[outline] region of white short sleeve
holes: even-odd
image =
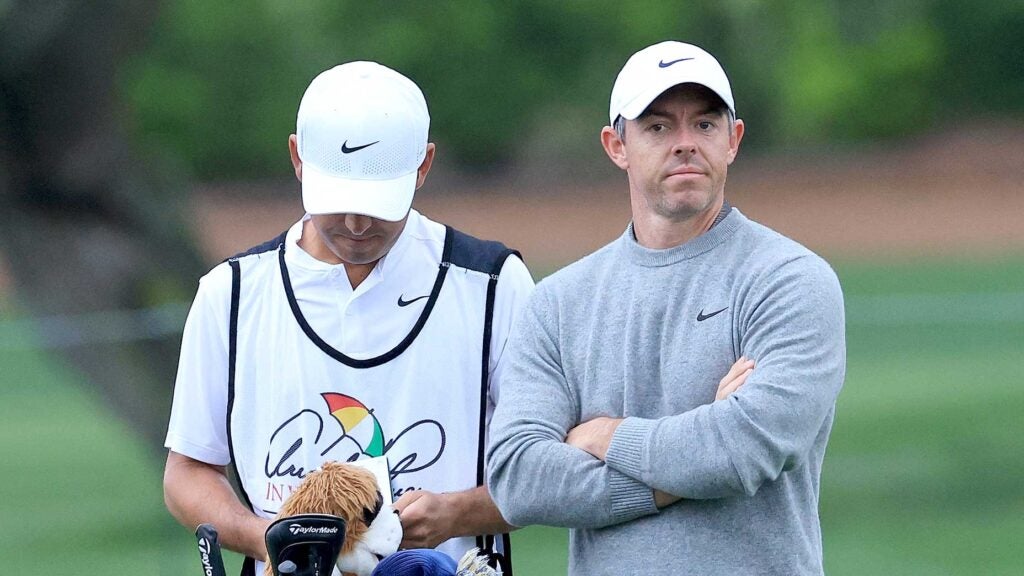
[[[228,375],[228,344],[231,286],[231,271],[228,263],[216,267],[200,280],[199,287],[184,328],[171,413],[165,445],[169,449],[199,461],[215,465],[227,465],[230,461],[226,423]]]

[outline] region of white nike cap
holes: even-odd
[[[729,81],[721,65],[711,54],[696,46],[676,41],[665,41],[640,50],[631,56],[618,74],[611,93],[609,116],[612,126],[619,115],[630,121],[641,115],[654,100],[671,87],[685,83],[695,83],[705,86],[717,94],[735,114],[735,107]]]
[[[310,214],[355,213],[389,221],[399,221],[407,215],[415,192],[418,169],[425,157],[429,125],[429,114],[424,96],[416,84],[398,72],[374,62],[356,61],[337,66],[319,74],[305,91],[298,110],[296,131],[298,155],[302,162],[302,195],[305,211]]]

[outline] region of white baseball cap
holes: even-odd
[[[310,214],[354,213],[390,221],[398,221],[405,217],[411,206],[417,179],[417,170],[425,157],[429,124],[429,114],[424,96],[416,84],[398,72],[374,62],[358,61],[340,65],[323,72],[313,79],[302,98],[297,115],[297,151],[302,163],[302,195],[305,211]]]
[[[628,120],[636,119],[659,96],[671,87],[685,83],[695,83],[705,86],[717,94],[735,114],[735,107],[729,81],[721,65],[711,54],[696,46],[676,41],[665,41],[640,50],[631,56],[618,74],[611,93],[609,116],[611,125],[619,115]]]

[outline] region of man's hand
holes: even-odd
[[[603,461],[608,450],[613,434],[623,420],[622,418],[599,417],[583,423],[570,430],[566,438],[565,443],[583,450]]]
[[[755,365],[754,361],[741,356],[733,365],[727,374],[721,380],[717,390],[715,400],[721,400],[726,398],[740,388],[746,381],[748,377],[752,372]]]
[[[433,548],[450,538],[509,532],[516,528],[505,522],[485,487],[479,486],[464,491],[441,493],[435,493],[423,490],[405,492],[394,504],[394,508],[399,514],[403,530],[403,538],[399,548]]]
[[[419,490],[404,493],[394,504],[394,508],[399,514],[403,530],[403,537],[399,548],[433,548],[452,537],[457,518],[453,517],[455,507],[447,502],[449,495]]]

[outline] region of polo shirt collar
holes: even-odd
[[[294,224],[286,234],[286,245],[285,258],[289,266],[297,266],[307,270],[328,272],[335,269],[343,268],[345,264],[331,264],[315,258],[296,244],[302,235],[304,222],[310,219],[310,214],[305,214],[302,219]],[[389,251],[379,260],[370,275],[382,278],[396,269],[413,238],[416,230],[422,226],[422,216],[415,210],[410,210],[406,223],[396,242]]]

